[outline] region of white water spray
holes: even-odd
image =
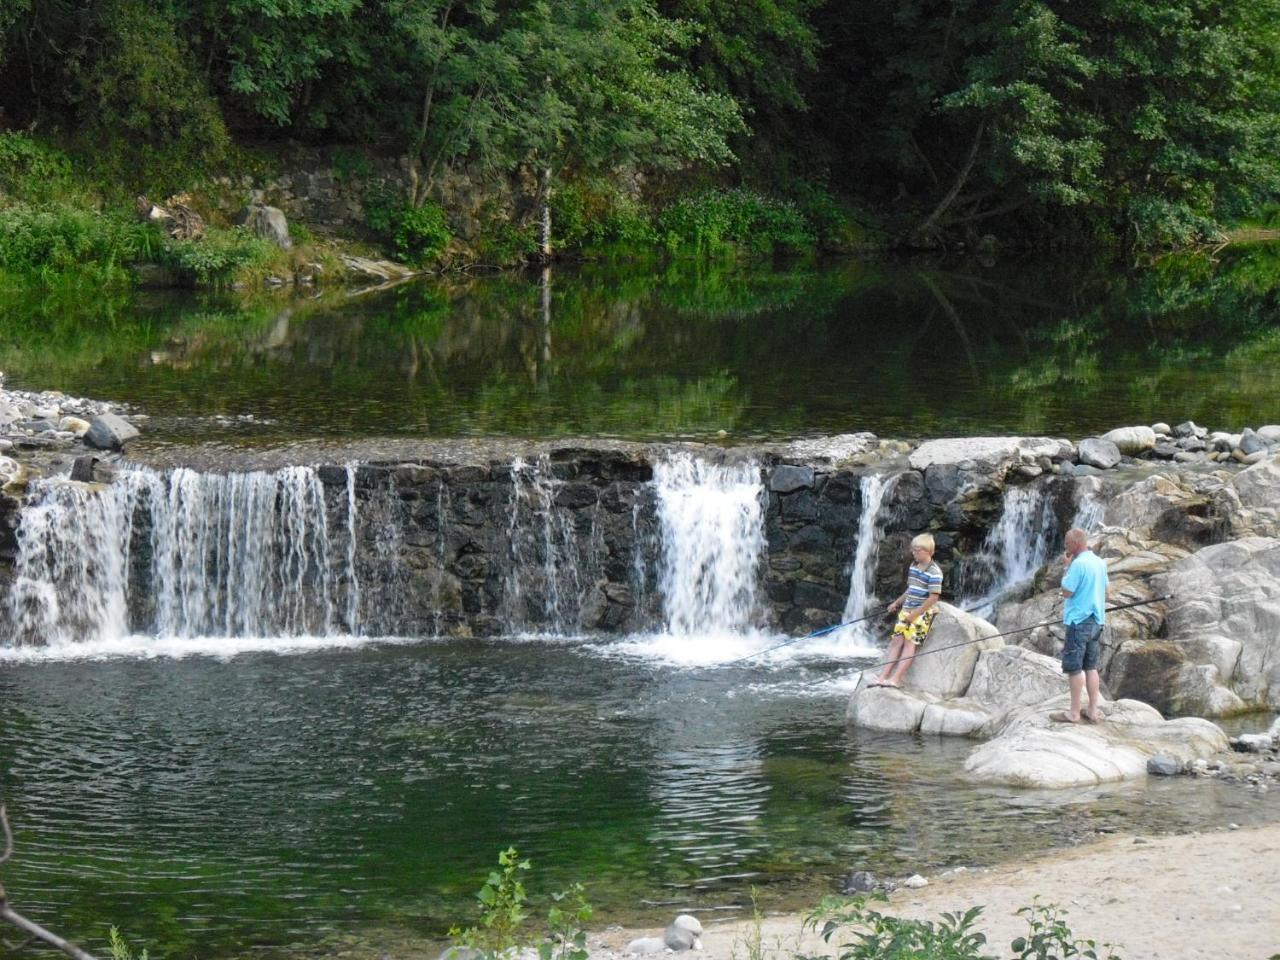
[[[764,524],[764,493],[758,464],[716,465],[681,453],[658,463],[653,470],[661,534],[660,580],[667,632],[677,635],[744,633],[756,628],[759,616],[757,594],[761,562],[765,549]]]
[[[863,475],[860,481],[860,493],[861,509],[854,557],[851,570],[849,591],[842,618],[845,621],[859,620],[875,605],[874,581],[880,546],[880,514],[884,500],[895,484],[896,478],[877,473]],[[864,622],[849,628],[860,641],[868,641],[872,634]]]

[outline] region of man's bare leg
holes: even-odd
[[[1079,722],[1081,715],[1081,702],[1086,682],[1085,673],[1083,671],[1069,675],[1070,701],[1070,707],[1068,715],[1072,722]]]

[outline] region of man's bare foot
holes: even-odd
[[[1082,718],[1086,723],[1093,724],[1100,724],[1104,718],[1101,711],[1095,710],[1094,711],[1084,710],[1082,713]]]
[[[1049,715],[1050,721],[1061,723],[1068,723],[1075,724],[1080,722],[1080,717],[1073,717],[1070,713],[1063,711],[1055,711]]]
[[[881,682],[881,686],[897,688],[901,685],[896,681],[890,680],[886,680]]]

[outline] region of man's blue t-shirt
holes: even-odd
[[[1062,588],[1073,594],[1064,600],[1064,622],[1069,625],[1080,623],[1092,617],[1100,624],[1104,623],[1108,576],[1105,562],[1090,550],[1085,550],[1075,557],[1062,581]]]

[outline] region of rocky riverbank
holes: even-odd
[[[987,935],[990,952],[1005,956],[1010,941],[1027,933],[1026,921],[1015,912],[1036,900],[1061,905],[1074,935],[1112,944],[1125,960],[1208,960],[1219,957],[1262,958],[1274,954],[1280,922],[1280,876],[1273,867],[1280,854],[1280,825],[1180,836],[1113,836],[1069,850],[1050,851],[1037,860],[950,871],[898,889],[879,910],[893,916],[937,921],[944,912],[984,907],[976,928]],[[834,956],[837,950],[805,926],[803,914],[787,914],[718,924],[704,923],[699,957],[708,960],[740,960],[744,957],[777,958]],[[639,938],[663,935],[661,930],[610,928],[591,937],[590,946],[594,960],[627,956],[626,946]]]

